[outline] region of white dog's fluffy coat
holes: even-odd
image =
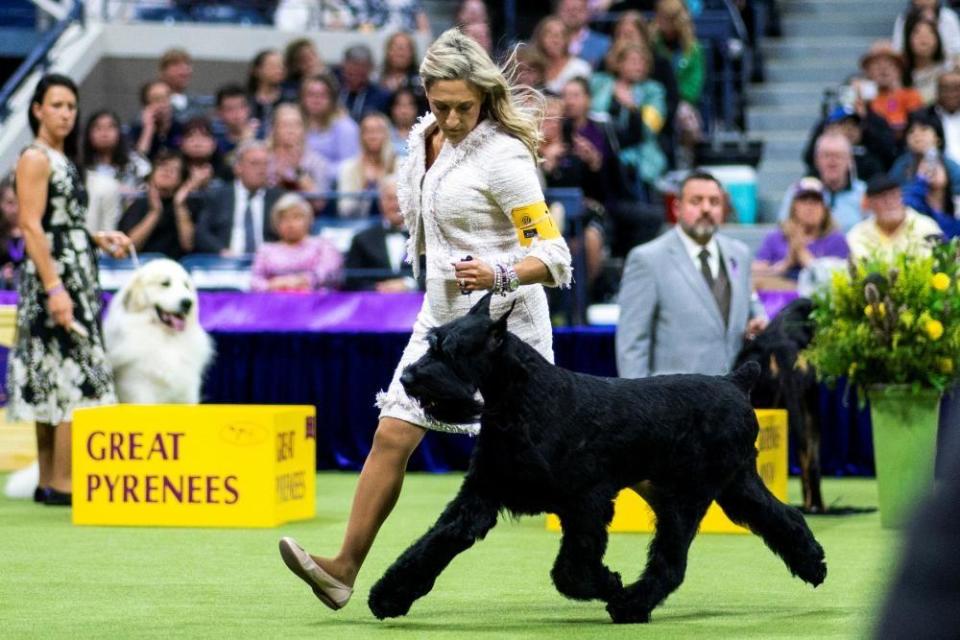
[[[113,370],[117,395],[120,402],[142,404],[195,404],[199,402],[203,374],[212,359],[213,353],[212,340],[199,324],[196,291],[186,271],[173,260],[160,259],[151,261],[136,271],[131,279],[112,299],[104,325],[104,337],[107,354]],[[5,487],[5,494],[11,498],[26,499],[31,498],[38,482],[38,465],[34,464],[10,475]]]
[[[117,293],[111,301],[104,324],[104,339],[108,359],[112,367],[118,400],[123,403],[148,404],[195,404],[199,402],[203,375],[213,356],[212,340],[199,324],[197,295],[189,274],[173,260],[160,259],[151,261],[136,271],[131,279]]]

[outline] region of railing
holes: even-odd
[[[84,24],[84,16],[83,3],[78,1],[73,6],[65,17],[57,22],[47,31],[43,35],[39,43],[0,90],[0,124],[2,124],[10,114],[9,104],[14,95],[37,68],[48,66],[50,52],[63,33],[75,22]]]

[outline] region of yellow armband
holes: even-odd
[[[525,247],[529,246],[536,237],[545,240],[560,238],[560,233],[553,219],[545,202],[541,201],[535,203],[516,208],[511,211],[511,218],[517,231],[519,243]]]
[[[644,124],[654,133],[659,133],[664,125],[664,119],[660,112],[654,107],[648,105],[641,108],[641,118]]]

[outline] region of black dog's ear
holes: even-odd
[[[493,350],[499,348],[502,344],[507,331],[507,320],[513,310],[516,303],[516,299],[514,299],[509,308],[502,316],[491,324],[488,330],[488,334],[487,345],[488,349]]]
[[[489,318],[490,303],[493,295],[492,291],[484,295],[471,309],[468,313],[468,315],[482,315]]]

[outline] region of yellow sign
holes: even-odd
[[[116,405],[75,410],[73,428],[73,523],[77,525],[182,526],[199,527],[270,527],[294,520],[311,519],[315,514],[315,460],[316,440],[315,407],[306,406],[202,405]]]
[[[519,243],[525,247],[530,246],[535,238],[549,240],[562,237],[553,219],[545,202],[541,201],[535,203],[516,208],[511,211],[512,222],[517,231]]]
[[[756,410],[760,430],[757,441],[758,458],[757,463],[759,473],[768,489],[783,503],[787,500],[788,457],[787,443],[787,413],[783,410]],[[610,532],[654,532],[655,516],[645,501],[632,490],[624,490],[616,497],[614,517],[609,528]],[[739,526],[730,521],[715,501],[709,508],[700,525],[700,533],[750,533],[747,529]],[[547,517],[547,528],[552,531],[561,531],[559,519],[552,514]]]

